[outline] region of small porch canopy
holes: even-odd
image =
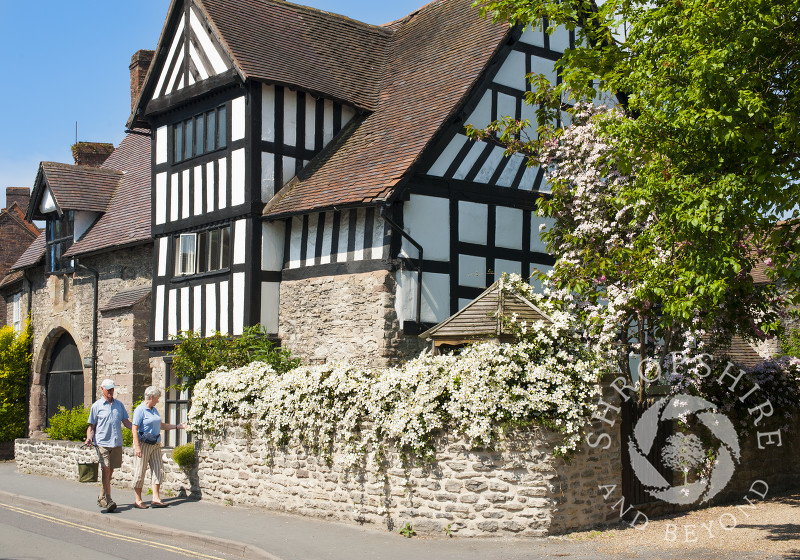
[[[503,289],[503,279],[495,282],[476,298],[462,309],[447,319],[419,335],[420,338],[432,340],[432,354],[438,354],[445,347],[455,347],[480,341],[493,341],[497,343],[513,342],[513,336],[501,318],[511,318],[515,313],[519,319],[529,324],[536,321],[545,321],[551,323],[553,319],[528,300],[516,294],[507,293]]]

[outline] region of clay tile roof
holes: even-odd
[[[100,309],[101,313],[115,310],[124,309],[132,307],[147,297],[151,295],[151,288],[148,286],[139,287],[122,290],[114,294]]]
[[[46,245],[45,233],[41,232],[39,235],[23,253],[10,269],[12,271],[30,267],[35,265],[40,262],[45,255]]]
[[[460,108],[469,92],[500,46],[509,28],[504,24],[494,24],[480,17],[477,9],[471,7],[472,0],[437,0],[391,26],[397,30],[392,34],[376,110],[343,132],[340,139],[316,158],[264,208],[264,216],[275,218],[296,213],[361,204],[376,204],[387,199],[440,129]]]
[[[40,234],[40,229],[35,225],[25,219],[25,213],[20,208],[18,204],[14,202],[7,208],[0,212],[0,218],[6,218],[17,224],[27,235],[29,235],[31,240],[35,239]]]
[[[99,212],[104,212],[120,181],[122,173],[115,170],[51,162],[42,162],[37,183],[43,178],[50,189],[60,210],[75,210]]]
[[[64,253],[65,257],[83,255],[111,248],[117,248],[147,242],[151,239],[150,228],[150,213],[151,209],[150,184],[150,137],[139,134],[128,134],[114,152],[104,163],[100,170],[117,173],[121,181],[103,216],[97,221],[85,235]]]
[[[376,105],[384,58],[391,30],[353,20],[343,16],[283,1],[267,0],[201,0],[198,4],[207,14],[245,78],[293,86],[366,109],[373,109]]]
[[[15,271],[6,275],[0,282],[0,291],[11,287],[20,282],[23,278],[22,271]]]
[[[751,345],[739,336],[734,336],[727,351],[728,358],[737,364],[747,367],[751,367],[760,364],[764,359]]]

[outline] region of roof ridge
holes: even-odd
[[[394,34],[395,30],[385,28],[383,25],[378,25],[372,24],[346,16],[345,15],[316,8],[283,0],[277,2],[274,0],[262,0],[260,1],[280,4],[284,4],[300,10],[312,13],[321,14],[352,24],[357,27],[361,27],[373,30],[390,36]]]

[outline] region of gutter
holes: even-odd
[[[380,210],[380,217],[393,229],[410,242],[418,251],[417,279],[418,283],[416,302],[416,320],[418,324],[421,324],[421,312],[422,290],[423,256],[423,247],[417,242],[406,232],[398,225],[389,218],[385,213],[385,205]]]
[[[96,397],[97,381],[97,358],[98,318],[98,305],[99,273],[97,270],[82,264],[76,257],[76,268],[82,268],[88,271],[94,275],[93,307],[92,338],[92,399]]]

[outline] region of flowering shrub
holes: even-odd
[[[298,367],[281,374],[265,363],[258,362],[236,369],[219,368],[197,383],[189,416],[190,429],[211,440],[222,436],[226,423],[235,417],[250,422],[253,433],[273,446],[301,443],[331,461],[334,441],[345,444],[340,460],[349,466],[357,465],[371,451],[378,460],[389,444],[405,454],[419,458],[432,456],[435,438],[447,430],[463,435],[473,447],[492,447],[502,441],[504,431],[512,426],[543,425],[562,432],[565,439],[554,451],[563,455],[576,449],[583,428],[592,412],[601,366],[579,336],[575,335],[568,315],[541,301],[555,317],[553,323],[542,321],[529,325],[513,320],[521,341],[513,344],[480,343],[465,348],[460,355],[421,356],[398,367],[373,370],[341,363]],[[519,290],[518,277],[507,289]]]

